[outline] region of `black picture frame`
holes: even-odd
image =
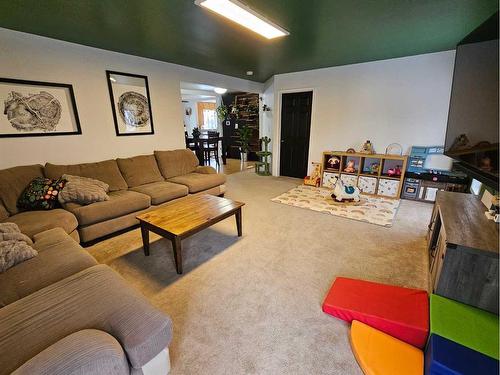
[[[148,80],[147,76],[143,75],[121,72],[109,70],[106,70],[106,77],[111,104],[116,136],[124,136],[147,135],[154,135],[153,114],[152,112],[150,94]],[[111,79],[111,75],[119,75],[127,77],[138,78],[144,80],[145,89],[147,98],[147,102],[150,116],[149,117],[150,131],[144,132],[120,132],[119,120],[117,114],[115,106],[115,97],[113,89],[113,83]]]
[[[72,131],[28,131],[24,132],[19,130],[19,133],[2,133],[0,129],[0,138],[9,138],[32,137],[57,136],[77,135],[81,135],[82,133],[75,97],[73,87],[71,84],[60,83],[39,81],[27,80],[8,78],[0,78],[0,84],[10,84],[20,86],[24,85],[29,86],[35,86],[46,87],[49,91],[51,87],[58,88],[63,88],[67,90],[69,98],[68,108],[71,112],[74,122],[73,126],[76,130]],[[7,115],[6,103],[4,107],[0,114]]]

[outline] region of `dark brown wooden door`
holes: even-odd
[[[301,178],[306,177],[308,158],[312,103],[312,91],[306,92],[282,94],[281,131],[280,168],[280,175]]]

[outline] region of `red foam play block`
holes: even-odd
[[[324,312],[346,321],[357,320],[419,348],[424,348],[427,338],[429,329],[429,302],[427,292],[422,290],[405,288],[349,278],[337,277],[325,299],[322,307]]]

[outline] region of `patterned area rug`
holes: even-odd
[[[331,198],[332,190],[324,188],[318,188],[310,186],[301,185],[293,189],[272,199],[272,201],[292,206],[304,208],[333,215],[387,227],[391,227],[400,203],[400,199],[389,199],[364,195],[360,196],[360,202],[346,203],[338,202]]]

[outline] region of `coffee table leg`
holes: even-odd
[[[173,249],[176,268],[176,270],[178,274],[182,274],[183,271],[182,266],[182,253],[181,255],[182,249],[181,242],[181,238],[177,236],[174,236],[171,241]]]
[[[237,228],[238,233],[238,237],[241,237],[242,235],[242,217],[241,208],[240,208],[236,211],[235,215]]]
[[[144,224],[141,223],[141,232],[143,244],[143,248],[145,256],[149,256],[150,255],[149,248],[149,231]]]

